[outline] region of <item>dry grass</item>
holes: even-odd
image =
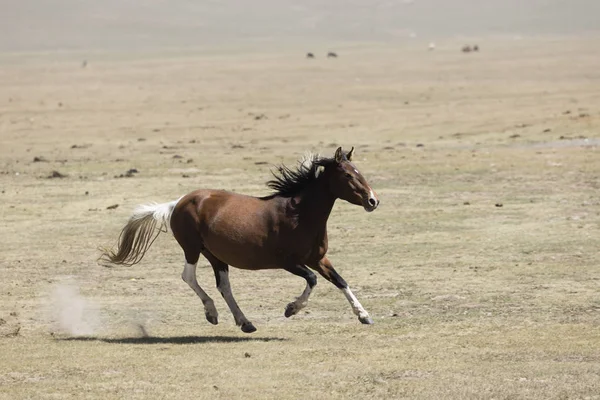
[[[589,52],[599,41],[563,39],[513,42],[488,41],[480,54],[461,54],[460,43],[439,44],[435,53],[408,46],[398,48],[357,46],[339,49],[339,60],[305,60],[301,50],[236,54],[151,55],[140,59],[100,54],[82,69],[77,54],[4,56],[0,78],[1,194],[0,398],[350,398],[600,398],[600,310],[598,270],[600,142],[600,55]],[[215,300],[221,316],[218,327],[206,323],[200,301],[179,277],[184,262],[181,251],[169,235],[161,236],[140,266],[108,268],[96,264],[97,246],[113,244],[132,208],[140,202],[172,200],[198,187],[224,188],[251,194],[265,194],[270,165],[283,161],[291,163],[307,149],[331,154],[337,145],[356,146],[357,164],[381,196],[381,208],[370,214],[348,204],[337,203],[330,220],[330,257],[377,323],[371,327],[358,324],[342,294],[321,279],[305,313],[285,320],[283,307],[303,290],[303,281],[282,271],[232,271],[232,285],[239,304],[260,331],[248,336],[240,332],[215,288],[211,268],[199,268],[199,282]],[[72,308],[58,328],[48,319],[66,304]],[[68,177],[48,180],[54,169]],[[118,178],[132,168],[139,170],[133,177]]]

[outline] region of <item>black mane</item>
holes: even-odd
[[[296,169],[290,168],[283,164],[277,167],[277,171],[271,171],[274,178],[266,183],[268,187],[276,191],[270,196],[277,196],[290,197],[297,194],[317,179],[317,169],[320,167],[326,167],[336,163],[335,158],[326,158],[320,157],[317,153],[303,160],[299,161]]]

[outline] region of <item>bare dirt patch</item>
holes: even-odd
[[[474,58],[455,51],[461,43],[429,52],[420,47],[336,47],[344,56],[335,62],[303,59],[301,50],[211,55],[193,53],[120,57],[101,53],[83,69],[80,55],[3,56],[0,103],[0,212],[2,219],[0,309],[0,398],[301,398],[597,398],[600,391],[600,321],[598,243],[600,235],[599,173],[600,55],[588,50],[599,44],[597,40],[566,40],[490,42]],[[375,326],[360,326],[341,293],[321,279],[306,309],[289,320],[282,315],[286,304],[301,293],[305,282],[282,271],[232,271],[232,286],[241,307],[259,329],[254,335],[241,334],[216,289],[209,264],[199,266],[199,282],[215,300],[221,319],[216,327],[206,323],[199,300],[180,278],[184,258],[174,239],[163,233],[140,266],[107,268],[97,264],[98,246],[112,245],[134,206],[149,201],[169,202],[198,187],[219,188],[264,196],[270,167],[282,161],[293,164],[307,149],[332,155],[337,145],[356,146],[355,162],[379,194],[382,206],[374,213],[340,202],[330,218],[330,258],[374,318]],[[49,321],[47,307],[60,312]],[[55,171],[67,177],[46,180]],[[63,286],[68,275],[76,284]]]

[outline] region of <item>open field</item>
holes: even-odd
[[[481,41],[481,53],[460,54],[460,42],[438,43],[437,51],[427,52],[422,45],[356,45],[337,48],[339,59],[325,59],[323,47],[233,52],[187,51],[136,55],[96,53],[82,69],[82,56],[75,53],[3,55],[0,59],[0,399],[41,398],[163,399],[202,398],[391,398],[600,399],[600,151],[600,61],[600,39],[546,39]],[[368,327],[358,323],[342,293],[321,278],[305,311],[287,320],[283,315],[285,305],[301,293],[305,281],[283,271],[231,271],[231,282],[239,305],[259,331],[248,336],[235,327],[232,316],[214,286],[213,270],[202,259],[197,277],[220,311],[220,325],[212,326],[204,318],[201,302],[180,278],[184,260],[180,248],[170,234],[160,236],[141,265],[110,268],[97,264],[98,246],[112,246],[135,204],[170,201],[196,188],[220,188],[264,196],[271,166],[281,162],[292,164],[308,149],[332,156],[337,145],[356,147],[356,163],[378,194],[382,203],[375,213],[338,201],[330,218],[330,258],[376,322]],[[319,51],[315,60],[303,59],[305,50]],[[48,178],[56,170],[66,178]],[[139,172],[121,178],[133,167]]]

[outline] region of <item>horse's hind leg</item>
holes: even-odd
[[[214,255],[206,250],[203,250],[202,253],[212,265],[215,275],[217,287],[233,314],[236,325],[240,326],[242,331],[246,333],[251,333],[257,330],[252,323],[247,319],[237,304],[237,303],[233,296],[230,285],[229,276],[229,266],[215,257]]]
[[[218,324],[218,313],[214,304],[214,301],[208,295],[199,285],[197,281],[196,274],[196,270],[197,262],[192,264],[186,261],[182,274],[182,278],[194,291],[201,299],[205,309],[205,315],[207,320],[214,325]]]
[[[174,230],[174,234],[176,239],[184,251],[186,261],[181,277],[191,287],[201,300],[204,306],[206,319],[212,324],[218,324],[218,313],[212,299],[200,286],[197,281],[196,274],[196,268],[202,247],[201,241],[185,231],[181,234],[177,231]]]
[[[294,265],[293,267],[289,267],[283,268],[287,271],[295,275],[299,276],[305,279],[307,283],[306,287],[302,294],[294,301],[288,304],[285,311],[285,317],[289,317],[298,313],[302,308],[306,307],[309,297],[313,289],[317,282],[317,279],[314,273],[307,268],[306,266],[302,265]]]

